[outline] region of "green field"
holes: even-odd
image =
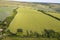
[[[55,32],[60,32],[60,21],[57,20],[51,17],[46,15],[41,12],[37,12],[39,11],[33,9],[29,7],[21,7],[17,9],[17,13],[18,12],[15,17],[10,24],[8,30],[9,28],[12,33],[16,33],[17,32],[17,28],[18,30],[19,28],[24,30],[24,34],[26,31],[26,30],[30,31],[31,30],[35,32],[41,33],[44,29],[51,29],[57,31]],[[58,15],[57,14],[57,16],[58,16]]]
[[[13,10],[17,7],[11,7],[13,6],[9,7],[0,6],[0,21],[4,21],[6,18],[7,17],[13,14]]]

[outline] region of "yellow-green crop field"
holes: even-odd
[[[46,29],[51,29],[57,31],[55,32],[60,32],[60,21],[57,20],[51,17],[44,14],[43,13],[33,9],[34,8],[26,7],[20,7],[16,10],[17,12],[17,14],[16,15],[10,24],[8,28],[12,33],[16,33],[18,31],[16,30],[20,28],[24,30],[24,33],[26,33],[26,30],[30,31],[31,30],[35,32],[42,33],[43,30]],[[60,18],[60,15],[53,13],[55,14],[52,13],[48,13],[51,14]]]

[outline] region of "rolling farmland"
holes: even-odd
[[[51,3],[53,4],[48,3],[50,4],[42,3],[33,3],[19,2],[0,2],[0,40],[60,40],[60,13],[57,11],[55,10],[59,10],[60,7],[57,6],[60,6],[59,4],[55,4]]]
[[[9,28],[11,32],[16,33],[17,29],[20,28],[24,30],[24,32],[27,30],[31,31],[29,30],[35,31],[41,33],[41,31],[43,31],[45,29],[50,29],[54,30],[58,32],[60,32],[60,21],[57,20],[51,17],[46,15],[41,12],[36,11],[38,10],[33,10],[32,8],[26,7],[21,7],[17,9],[17,13],[18,12],[14,19],[14,21],[13,19],[9,27]]]

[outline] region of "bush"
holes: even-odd
[[[16,33],[9,32],[11,31],[9,30],[6,32],[8,36],[17,36]]]
[[[56,32],[52,30],[50,30],[44,29],[44,32],[43,37],[54,38],[59,38],[60,37],[60,33]]]
[[[21,29],[17,29],[17,32],[23,32],[23,30]]]

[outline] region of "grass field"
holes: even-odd
[[[1,40],[59,40],[56,38],[24,38],[16,37],[12,37],[7,36]]]
[[[0,21],[4,21],[6,18],[7,17],[13,14],[13,10],[17,7],[11,7],[13,6],[9,7],[0,6]]]
[[[4,40],[58,40],[55,38],[14,38],[16,37],[12,38],[6,37],[8,38],[2,39]]]
[[[36,10],[31,9],[33,8],[27,7],[21,7],[17,9],[17,13],[18,12],[14,19],[13,21],[12,19],[12,23],[11,21],[10,25],[8,29],[12,32],[15,33],[17,32],[17,28],[18,30],[19,28],[24,30],[24,33],[26,30],[30,31],[30,30],[40,33],[45,29],[50,29],[54,30],[58,32],[60,32],[60,21],[58,21],[55,19],[42,13],[43,12],[39,12]],[[56,16],[58,16],[57,14]]]

